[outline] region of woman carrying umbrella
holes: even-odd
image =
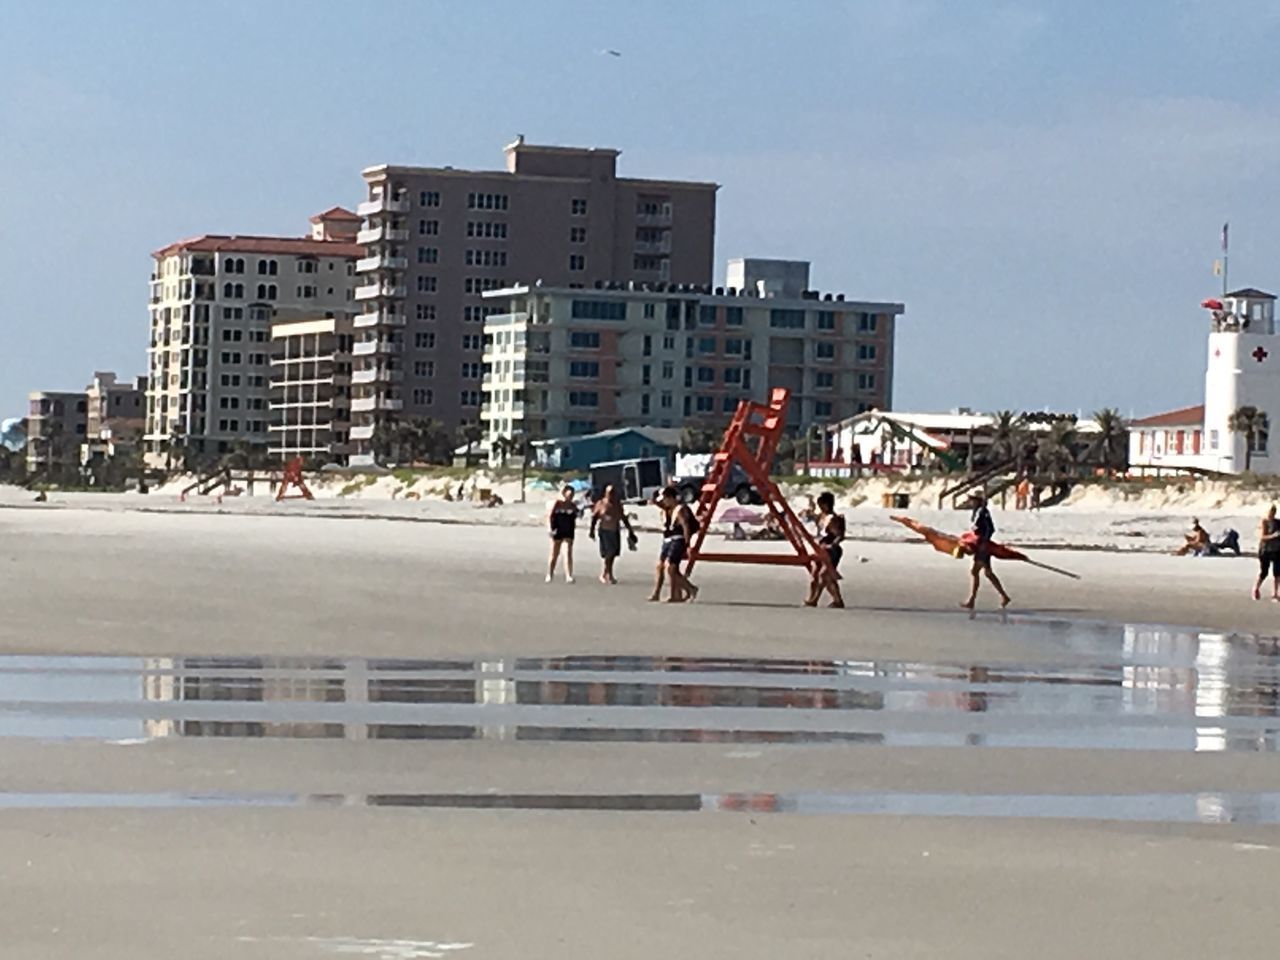
[[[984,574],[1000,596],[1002,609],[1012,602],[992,568],[992,542],[995,532],[995,526],[983,494],[976,494],[976,501],[972,516],[973,549],[973,560],[971,568],[971,590],[968,597],[960,606],[970,610],[974,608],[980,584],[980,574]]]

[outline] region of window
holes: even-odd
[[[508,198],[506,194],[484,193],[469,193],[467,203],[468,209],[501,210],[508,210]]]
[[[482,334],[464,334],[462,337],[462,348],[465,350],[482,350],[484,337]]]
[[[439,233],[439,220],[419,220],[418,231],[420,236],[437,236]]]
[[[814,344],[814,348],[815,358],[820,361],[830,361],[835,359],[835,344],[829,341],[821,341]]]
[[[573,198],[571,201],[571,215],[578,216],[585,216],[587,213],[587,200],[583,198]]]
[[[238,329],[224,329],[222,332],[222,338],[223,342],[238,342],[242,340],[243,331]]]
[[[651,319],[655,317],[655,304],[651,303],[645,303],[643,306],[643,317],[646,319]]]
[[[569,344],[571,349],[599,349],[600,345],[600,336],[598,332],[578,331],[570,331]]]
[[[578,254],[571,254],[569,257],[569,271],[583,271],[585,268],[585,257]]]
[[[466,235],[470,237],[492,239],[505,239],[508,235],[508,225],[504,222],[470,221],[467,225]]]
[[[647,334],[643,336],[642,349],[642,354],[644,357],[648,357],[652,355],[652,336]]]
[[[872,313],[863,312],[859,315],[858,332],[863,333],[874,333],[877,329],[877,316]]]
[[[423,275],[417,277],[417,292],[432,293],[437,292],[437,278],[433,275]]]
[[[221,386],[228,387],[239,387],[241,384],[241,376],[238,374],[222,374],[220,378]]]
[[[1250,454],[1266,455],[1269,441],[1269,426],[1262,426],[1254,431],[1250,445]]]
[[[416,405],[432,405],[434,399],[432,390],[425,388],[417,388],[412,391],[412,402]]]
[[[417,320],[428,321],[436,321],[436,305],[419,303],[415,305],[415,316]]]
[[[315,274],[318,270],[318,264],[316,261],[307,259],[300,259],[297,264],[298,272],[304,274]]]
[[[460,404],[465,407],[478,407],[481,403],[481,395],[479,390],[464,390],[460,392]]]
[[[835,322],[835,314],[831,311],[818,311],[816,324],[818,331],[834,331],[836,327]]]
[[[723,380],[726,385],[740,385],[742,382],[742,377],[743,371],[739,368],[732,368],[726,368],[723,372]]]
[[[433,332],[417,332],[414,336],[414,347],[418,349],[434,349],[436,342],[436,334]]]
[[[240,400],[238,397],[230,396],[222,396],[219,400],[219,409],[239,409]]]
[[[438,262],[438,248],[430,247],[417,247],[417,262],[421,264],[433,264]]]
[[[599,363],[594,361],[571,361],[569,367],[569,376],[572,378],[581,378],[594,379],[599,377]]]
[[[571,316],[575,319],[614,320],[626,320],[626,302],[619,300],[573,300],[571,306]]]
[[[435,373],[435,365],[434,361],[424,361],[420,360],[414,362],[413,367],[414,375],[420,377],[434,377]]]
[[[727,338],[724,343],[724,353],[728,356],[741,356],[744,351],[744,341],[739,338]]]
[[[228,273],[243,274],[245,271],[245,262],[243,258],[228,258],[223,261],[223,266],[224,272]]]
[[[507,266],[507,252],[503,250],[466,250],[465,255],[465,266]]]
[[[876,361],[876,347],[872,344],[859,344],[857,350],[857,360],[867,362]]]
[[[504,308],[495,306],[466,306],[464,309],[464,322],[483,322],[486,318],[495,314],[504,312]]]
[[[1218,449],[1219,443],[1219,430],[1211,430],[1209,437],[1209,448],[1213,450]]]
[[[669,335],[664,335],[663,342],[663,350],[668,352],[676,350],[676,339],[673,335]]]
[[[651,372],[652,368],[650,364],[645,364],[642,366],[641,381],[642,386],[651,386]]]
[[[419,198],[419,206],[431,208],[440,206],[440,195],[438,191],[421,191]]]
[[[815,374],[815,389],[831,391],[834,387],[834,374],[826,371],[820,371]]]
[[[577,407],[597,407],[599,402],[599,396],[597,391],[569,391],[569,405]]]
[[[697,379],[699,383],[709,384],[715,382],[715,372],[714,368],[708,367],[699,367],[697,370]]]
[[[815,401],[814,406],[814,414],[815,418],[826,418],[832,415],[833,406],[831,402],[827,401]]]
[[[723,413],[731,414],[736,412],[739,402],[739,398],[732,396],[722,396],[721,409]]]
[[[650,414],[651,410],[651,395],[646,393],[641,396],[641,414],[646,416]]]
[[[744,321],[743,308],[739,306],[731,306],[725,308],[725,322],[727,326],[742,326]]]
[[[699,325],[703,326],[714,327],[716,324],[716,308],[711,305],[701,305],[699,308]]]
[[[493,278],[483,278],[469,277],[464,279],[464,292],[467,294],[478,294],[486,291],[503,288],[508,285],[505,280]]]
[[[257,366],[264,366],[268,364],[268,358],[266,353],[253,353],[249,355],[249,364]]]
[[[704,355],[712,355],[716,353],[717,349],[716,337],[702,337],[698,339],[697,346],[698,353]]]
[[[664,361],[662,364],[662,379],[667,380],[673,379],[674,375],[674,361]]]
[[[705,395],[699,395],[696,399],[696,410],[700,413],[713,413],[715,408],[714,397]]]
[[[874,390],[876,386],[876,379],[874,374],[864,373],[857,374],[857,389],[861,391],[867,391]]]
[[[461,364],[461,377],[464,379],[479,379],[482,375],[482,364],[478,362],[465,362]]]
[[[660,394],[660,407],[663,409],[671,409],[673,405],[673,396],[671,392],[665,391]]]
[[[585,243],[586,239],[586,227],[574,226],[570,228],[569,239],[571,243]]]
[[[772,309],[770,313],[770,326],[774,328],[793,329],[803,329],[805,325],[805,315],[803,310],[789,309]]]

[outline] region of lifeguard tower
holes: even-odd
[[[1245,288],[1201,302],[1211,316],[1205,384],[1203,468],[1228,473],[1243,473],[1248,458],[1251,470],[1262,473],[1280,473],[1280,456],[1270,458],[1268,430],[1255,432],[1252,453],[1246,458],[1246,434],[1229,429],[1232,415],[1242,407],[1253,407],[1265,414],[1271,426],[1280,423],[1280,342],[1275,329],[1275,295],[1253,288]]]

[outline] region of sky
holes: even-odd
[[[0,417],[23,414],[30,389],[81,389],[97,369],[144,373],[150,251],[196,233],[304,233],[311,213],[362,199],[361,168],[380,163],[499,168],[509,140],[620,148],[620,174],[718,182],[717,277],[730,256],[771,256],[812,260],[814,286],[856,298],[902,301],[893,402],[898,409],[1117,409],[1138,415],[1201,402],[1207,322],[1198,301],[1222,289],[1212,273],[1223,221],[1231,221],[1230,285],[1280,289],[1280,94],[1277,90],[1280,5],[1272,0],[1029,0],[1018,2],[779,0],[594,0],[387,0],[373,5],[311,0],[168,2],[0,2]]]

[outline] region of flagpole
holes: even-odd
[[[1222,230],[1222,294],[1225,298],[1229,289],[1228,283],[1229,255],[1229,222],[1224,222]]]

